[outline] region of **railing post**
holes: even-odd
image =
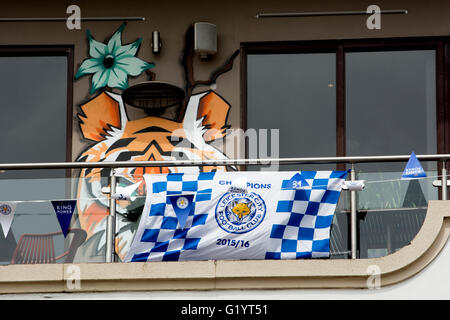
[[[109,215],[107,216],[106,233],[106,263],[114,262],[115,240],[115,225],[116,215],[115,217],[116,209],[116,200],[114,196],[115,195],[116,183],[115,169],[111,167],[110,182],[110,202]]]
[[[350,219],[351,219],[350,223],[351,231],[351,258],[356,260],[357,256],[357,212],[356,195],[356,191],[352,190],[351,192],[350,190],[350,206],[351,214]],[[355,169],[353,161],[351,164],[351,168],[350,177],[351,181],[355,181],[356,180],[356,176]]]
[[[441,184],[441,196],[442,200],[447,200],[447,173],[446,164],[446,160],[443,160],[442,163],[442,169],[441,173],[442,177]]]

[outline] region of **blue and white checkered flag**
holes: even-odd
[[[307,171],[302,172],[235,172],[188,174],[181,173],[145,175],[147,187],[147,197],[140,223],[125,261],[158,261],[242,259],[294,259],[324,257],[329,257],[329,245],[330,229],[341,190],[348,171]],[[243,178],[246,182],[246,189],[241,186]]]

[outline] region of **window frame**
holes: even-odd
[[[72,162],[72,153],[73,107],[73,83],[74,49],[74,45],[7,45],[5,46],[0,46],[0,57],[24,57],[47,56],[63,56],[67,57],[67,91],[66,130],[65,135],[66,143],[65,158],[67,162]],[[66,177],[71,178],[71,169],[66,169]]]
[[[449,110],[450,96],[450,37],[418,37],[396,38],[351,39],[337,40],[315,40],[293,41],[247,42],[241,43],[241,93],[240,97],[241,109],[241,129],[247,130],[248,117],[247,108],[247,56],[253,54],[281,54],[304,53],[336,53],[336,157],[346,157],[346,94],[345,53],[350,52],[420,50],[435,50],[436,54],[436,120],[437,154],[450,153],[450,114]],[[345,164],[337,164],[337,170],[345,170]],[[438,170],[442,170],[442,164],[438,162]],[[249,150],[246,145],[245,151]]]

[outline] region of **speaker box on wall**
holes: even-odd
[[[217,53],[217,29],[215,24],[208,23],[204,22],[199,22],[194,24],[194,47],[195,51],[199,54],[201,58],[206,58],[210,55],[213,55]]]

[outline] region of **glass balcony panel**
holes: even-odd
[[[11,226],[6,237],[0,231],[0,264],[10,264],[13,254],[22,235],[27,234],[49,234],[62,231],[61,227],[52,204],[52,200],[78,200],[71,221],[70,228],[77,228],[86,230],[88,237],[78,249],[74,262],[105,262],[105,210],[100,201],[108,201],[108,195],[103,195],[104,199],[93,196],[88,189],[81,193],[78,187],[91,185],[86,179],[72,178],[23,178],[23,173],[17,174],[8,170],[8,174],[0,175],[0,202],[14,202],[16,206]],[[53,236],[53,243],[56,257],[67,251],[73,238],[72,234],[68,234],[66,238],[62,234]],[[55,263],[63,263],[66,259],[63,257]],[[37,245],[42,252],[45,244]],[[14,176],[22,178],[3,178]]]
[[[436,162],[422,162],[427,177],[421,179],[403,180],[401,178],[403,172],[401,168],[407,163],[382,163],[370,164],[357,164],[356,169],[356,180],[365,180],[365,189],[357,193],[358,246],[360,258],[372,258],[390,254],[409,244],[421,228],[427,212],[428,201],[439,199],[439,189],[432,185],[433,181],[439,178],[438,175]],[[374,167],[386,170],[392,169],[397,171],[374,172]],[[347,213],[351,208],[346,205]]]
[[[432,185],[434,179],[436,181],[438,175],[436,170],[425,170],[427,177],[422,179],[406,180],[401,180],[402,171],[396,172],[357,172],[357,179],[366,181],[364,191],[358,192],[357,201],[358,210],[374,210],[427,207],[428,200],[437,200],[439,189]]]
[[[83,178],[15,178],[0,178],[0,201],[15,201],[17,205],[13,221],[6,239],[0,233],[0,264],[9,264],[14,250],[21,235],[28,233],[44,234],[61,231],[51,200],[78,200],[72,219],[71,228],[80,228],[86,231],[88,238],[78,250],[74,262],[105,262],[106,218],[109,208],[109,178],[105,174],[97,180],[91,177]],[[428,169],[426,178],[415,180],[400,180],[402,171],[381,172],[363,171],[361,167],[368,168],[371,164],[356,165],[356,179],[366,180],[365,190],[357,192],[358,226],[358,246],[360,259],[381,256],[392,253],[406,245],[411,241],[420,229],[426,214],[428,200],[438,200],[439,189],[432,186],[432,182],[438,178],[436,162],[423,162],[423,166]],[[119,172],[116,179],[118,192],[128,188],[133,189],[130,195],[134,198],[118,200],[116,205],[117,261],[121,261],[126,253],[138,226],[145,200],[145,185],[137,174],[131,178],[127,175]],[[342,191],[331,229],[330,247],[332,259],[350,258],[350,191]],[[71,239],[60,236],[55,241],[55,250],[58,255],[66,250]],[[405,164],[395,163],[396,170]]]

